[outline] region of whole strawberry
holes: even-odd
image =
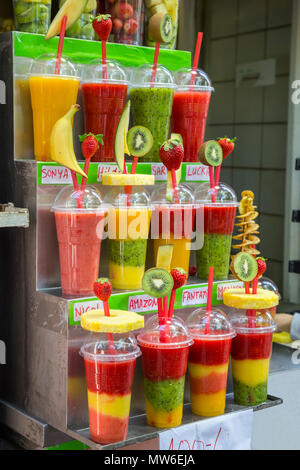
[[[107,278],[98,278],[94,283],[94,292],[97,298],[104,302],[108,301],[108,300],[112,293],[112,285],[111,281]]]
[[[257,260],[258,269],[257,278],[260,278],[265,272],[267,268],[266,261],[266,259],[261,257],[259,257],[255,260]]]
[[[173,268],[170,273],[173,278],[174,284],[173,289],[175,290],[183,286],[187,280],[187,274],[183,268]]]
[[[82,153],[85,159],[91,159],[96,153],[99,147],[99,142],[102,146],[103,144],[103,135],[101,134],[95,135],[91,133],[87,134],[81,135],[79,135],[79,141],[83,143],[81,147]]]
[[[221,145],[223,153],[223,160],[234,150],[236,138],[231,139],[227,137],[223,137],[225,138],[219,138],[217,139],[219,144]]]
[[[107,14],[103,14],[105,15],[100,15],[94,18],[92,22],[93,27],[95,31],[99,37],[101,41],[107,41],[111,32],[112,28],[112,24],[111,15]]]
[[[184,151],[182,146],[180,142],[177,140],[168,139],[159,149],[159,154],[161,162],[165,165],[168,171],[175,170],[179,169],[183,160],[184,155]]]

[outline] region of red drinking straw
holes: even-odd
[[[136,172],[136,170],[138,162],[138,157],[134,156],[133,159],[131,170],[131,174],[135,174]]]
[[[65,34],[66,31],[67,17],[68,16],[64,15],[62,20],[61,25],[60,35],[58,47],[56,62],[55,70],[55,74],[58,75],[60,74],[60,70],[62,54],[64,42]]]
[[[220,175],[221,169],[221,165],[219,165],[216,167],[215,178],[215,187],[218,187],[219,185]]]
[[[198,32],[198,34],[195,52],[193,65],[192,70],[190,86],[190,92],[195,84],[196,75],[196,71],[198,67],[199,60],[202,42],[203,36],[203,32]]]
[[[177,204],[179,204],[179,200],[177,188],[176,174],[175,169],[172,168],[171,171],[172,183],[174,195],[174,202]]]
[[[107,333],[109,345],[109,349],[110,353],[114,354],[115,351],[113,339],[113,334],[111,333]],[[105,316],[109,317],[110,315],[108,300],[104,301],[103,302],[104,312]]]
[[[107,46],[107,41],[103,40],[101,41],[102,49],[102,62],[103,68],[102,72],[103,80],[106,80],[107,78],[107,49],[106,44]]]
[[[161,43],[157,42],[155,48],[154,60],[153,63],[151,81],[151,85],[149,86],[154,87],[155,82],[157,69],[159,53],[160,49],[160,44]]]
[[[210,181],[211,195],[211,202],[214,203],[216,202],[215,188],[214,171],[212,166],[209,166],[209,177]]]
[[[208,285],[207,304],[206,309],[206,318],[207,320],[205,326],[205,334],[209,334],[210,326],[210,319],[212,300],[212,291],[213,285],[214,271],[214,267],[211,267],[209,268]]]

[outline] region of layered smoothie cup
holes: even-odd
[[[173,104],[171,124],[173,133],[179,134],[183,137],[184,153],[184,162],[198,162],[198,153],[201,146],[204,141],[207,117],[208,113],[211,96],[214,89],[211,85],[211,81],[204,71],[197,69],[195,72],[188,68],[184,68],[174,73],[174,80],[176,87]],[[195,82],[191,85],[192,75]]]
[[[196,252],[197,266],[197,274],[198,278],[208,280],[209,267],[214,266],[214,276],[215,280],[224,280],[228,278],[229,268],[232,236],[236,211],[238,205],[236,195],[233,189],[227,185],[221,183],[218,187],[211,189],[209,183],[202,183],[194,193],[196,203],[204,204],[204,243],[202,248]],[[216,195],[216,202],[212,202],[212,192]]]
[[[179,426],[182,420],[184,392],[185,375],[187,367],[189,348],[193,341],[183,322],[179,319],[175,317],[168,320],[165,324],[161,325],[157,314],[149,319],[144,330],[138,337],[138,342],[142,352],[142,357],[144,376],[144,387],[145,395],[147,424],[160,428],[168,428]]]
[[[32,65],[30,72],[29,82],[33,115],[34,137],[34,149],[35,159],[39,161],[51,161],[50,148],[50,137],[52,129],[57,120],[64,116],[69,110],[72,105],[76,105],[80,79],[77,75],[76,68],[69,58],[62,57],[61,63],[60,75],[55,75],[56,56],[53,54],[42,54]]]
[[[103,205],[100,194],[92,187],[86,187],[82,208],[78,208],[77,204],[82,195],[80,191],[75,192],[73,187],[69,186],[60,191],[55,200],[52,209],[55,215],[60,262],[61,284],[63,295],[69,297],[81,297],[94,295],[93,290],[93,284],[99,273],[100,251],[106,211]]]
[[[195,208],[193,195],[189,188],[183,184],[178,184],[177,191],[179,203],[175,203],[172,189],[167,190],[167,184],[159,184],[152,193],[151,199],[151,203],[153,210],[151,228],[151,235],[154,245],[154,259],[157,259],[157,252],[159,247],[163,245],[173,245],[173,251],[171,263],[171,269],[178,267],[183,268],[188,274],[189,270],[189,265],[193,228],[195,217]]]
[[[209,417],[221,415],[225,412],[227,379],[232,339],[235,335],[235,333],[230,322],[223,311],[215,309],[210,312],[210,324],[209,331],[206,332],[206,324],[208,320],[206,308],[201,308],[194,311],[187,319],[187,326],[194,342],[189,351],[188,367],[190,386],[190,399],[192,412],[197,415]]]
[[[146,255],[152,208],[150,205],[150,198],[148,193],[142,185],[154,185],[154,177],[150,175],[111,175],[103,175],[102,180],[104,185],[110,185],[110,189],[105,196],[105,202],[109,205],[108,220],[109,260],[109,277],[115,289],[129,290],[140,289],[142,284],[142,280],[145,270]],[[127,179],[135,180],[136,186],[131,186],[126,184]]]
[[[174,85],[172,76],[168,69],[159,65],[157,68],[155,82],[151,83],[152,69],[152,65],[146,63],[133,71],[131,79],[131,87],[129,95],[131,101],[132,121],[133,126],[137,125],[146,127],[151,131],[153,138],[153,148],[144,156],[138,160],[145,162],[159,162],[159,148],[169,137],[171,115],[174,92]]]
[[[106,69],[106,78],[103,78],[104,71],[102,62],[97,59],[89,63],[84,69],[82,79],[81,89],[83,104],[85,133],[103,134],[103,139],[104,145],[100,146],[92,161],[115,162],[115,137],[120,118],[126,103],[127,91],[128,85],[126,72],[116,61],[107,61]]]
[[[125,333],[127,334],[112,334],[113,339],[114,349],[113,354],[109,348],[109,342],[105,334],[99,335],[99,340],[82,346],[80,352],[84,359],[85,364],[89,411],[89,416],[90,436],[93,441],[102,444],[108,444],[125,440],[128,432],[128,425],[130,409],[132,383],[133,383],[136,358],[141,355],[134,335]]]

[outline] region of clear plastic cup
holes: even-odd
[[[153,208],[151,227],[151,235],[154,245],[154,260],[156,260],[159,247],[165,245],[173,245],[173,251],[171,263],[171,269],[178,267],[183,268],[188,274],[189,270],[189,266],[192,236],[195,217],[195,207],[193,194],[187,186],[183,184],[179,184],[177,188],[178,200],[178,204],[174,202],[174,193],[172,188],[168,189],[166,184],[159,184],[154,190],[151,196],[151,204]]]
[[[19,31],[31,33],[36,33],[44,35],[47,33],[50,24],[51,16],[51,10],[52,0],[32,0],[13,0],[13,4],[15,24],[16,29]]]
[[[93,28],[91,19],[96,15],[97,4],[97,0],[88,0],[87,4],[84,9],[80,16],[73,25],[66,30],[66,37],[68,37],[80,39],[93,40],[95,36],[94,30]],[[60,0],[59,5],[60,7],[64,4],[66,0]]]
[[[106,194],[104,200],[110,207],[108,214],[109,261],[109,277],[115,289],[130,290],[140,289],[142,284],[142,280],[145,270],[147,246],[151,216],[150,196],[143,186],[132,186],[130,190],[130,207],[128,204],[128,187],[120,186],[111,187]]]
[[[181,425],[182,415],[185,377],[189,348],[193,341],[182,320],[175,317],[166,321],[166,323],[162,325],[157,314],[149,319],[142,333],[138,336],[138,340],[142,353],[142,357],[144,376],[144,385],[146,405],[146,411],[147,421],[149,425],[161,428],[169,428]]]
[[[86,187],[82,208],[77,207],[78,200],[82,198],[82,191],[74,192],[73,186],[67,186],[60,191],[57,196],[52,207],[55,215],[60,262],[61,282],[62,291],[63,295],[70,297],[76,297],[93,296],[93,285],[99,274],[100,251],[106,211],[103,205],[101,197],[97,190],[90,186]]]
[[[134,335],[126,333],[127,334],[112,334],[113,344],[114,349],[111,352],[110,343],[106,334],[99,334],[99,339],[95,342],[83,345],[79,353],[84,357],[86,376],[88,398],[89,414],[90,436],[93,441],[102,444],[108,444],[125,440],[127,436],[131,397],[131,392],[135,369],[136,359],[141,354]]]
[[[101,13],[107,13],[111,15],[112,23],[112,30],[110,38],[111,42],[124,44],[137,45],[143,45],[144,21],[144,9],[143,0],[125,0],[105,0],[103,7],[102,5]]]
[[[236,309],[230,316],[231,321],[236,334],[232,341],[231,358],[235,402],[240,405],[249,406],[259,405],[267,400],[267,390],[269,366],[272,349],[272,336],[276,326],[271,314],[268,310],[256,310],[256,317],[255,326],[250,327],[246,310]]]
[[[68,112],[72,105],[76,104],[80,79],[77,75],[76,67],[69,58],[63,56],[61,62],[60,75],[55,75],[56,54],[43,54],[34,61],[31,67],[29,81],[33,114],[34,136],[34,151],[36,160],[41,161],[51,161],[50,148],[50,137],[52,129],[55,123]]]
[[[190,396],[192,412],[197,415],[211,417],[223,414],[225,410],[226,398],[226,392],[228,369],[232,339],[235,335],[235,331],[225,313],[219,309],[215,309],[211,310],[209,328],[208,332],[205,331],[208,324],[208,319],[206,308],[199,308],[190,315],[187,320],[187,326],[194,342],[190,348],[188,364],[190,387]]]
[[[174,73],[174,81],[177,87],[174,96],[172,114],[172,132],[182,135],[184,147],[184,162],[199,162],[198,155],[199,150],[204,141],[207,117],[208,113],[211,95],[214,89],[208,76],[204,71],[198,69],[194,72],[188,68],[183,68]],[[195,83],[191,85],[192,75]]]
[[[230,186],[220,183],[218,187],[211,189],[209,183],[204,183],[199,185],[194,194],[196,203],[204,204],[204,244],[202,248],[196,252],[197,266],[197,274],[198,278],[207,280],[210,266],[214,267],[214,280],[223,280],[228,278],[232,237],[236,212],[236,207],[238,206],[236,194]],[[216,194],[216,202],[212,204],[212,194]]]
[[[115,137],[120,118],[126,103],[128,85],[127,76],[125,71],[120,64],[114,61],[107,61],[107,65],[105,69],[107,75],[105,79],[103,77],[104,69],[101,61],[97,59],[86,65],[83,72],[81,88],[83,105],[85,128],[85,133],[103,134],[103,139],[104,145],[100,145],[98,151],[92,159],[94,161],[115,162]]]
[[[153,148],[144,156],[138,160],[145,162],[159,162],[159,147],[169,138],[170,122],[174,92],[174,85],[172,75],[168,69],[158,64],[155,81],[151,87],[152,65],[146,64],[135,69],[132,73],[130,82],[131,86],[129,96],[131,100],[132,120],[132,126],[140,125],[146,127],[151,131],[153,138]]]
[[[263,276],[264,277],[259,278],[258,281],[258,287],[263,288],[261,289],[267,290],[273,292],[278,295],[279,300],[280,302],[281,297],[278,287],[275,282],[268,278]],[[270,308],[269,310],[271,313],[274,320],[275,320],[276,315],[277,311],[277,306]]]
[[[161,45],[162,48],[175,49],[177,40],[178,24],[179,10],[180,4],[180,0],[145,0],[145,22],[146,26],[145,30],[145,44],[150,47],[155,47],[155,42],[154,42],[148,27],[150,19],[155,15],[163,15],[167,14],[171,17],[172,21],[172,34],[170,40],[167,42],[162,42]]]

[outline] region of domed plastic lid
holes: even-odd
[[[14,75],[20,77],[27,77],[31,69],[33,63],[33,59],[25,57],[15,57],[14,60]]]
[[[154,315],[148,320],[144,329],[137,339],[139,344],[139,345],[156,348],[159,344],[159,348],[180,348],[189,346],[194,342],[183,321],[177,317],[173,317],[164,323],[159,319],[158,315]]]
[[[276,324],[271,314],[268,310],[259,311],[259,314],[256,314],[255,320],[256,326],[254,327],[249,326],[249,319],[246,310],[236,309],[230,315],[230,319],[233,327],[236,332],[241,334],[256,333],[266,333],[271,332],[276,330]]]
[[[122,362],[135,359],[141,355],[140,349],[137,345],[137,341],[135,337],[132,333],[126,333],[122,334],[112,334],[113,341],[112,345],[109,341],[107,334],[98,334],[99,341],[89,343],[82,346],[79,353],[82,356],[86,359],[95,362]]]
[[[237,197],[235,191],[228,185],[221,183],[214,188],[210,188],[210,183],[201,183],[197,188],[194,193],[195,201],[202,204],[208,205],[231,205],[238,206]],[[212,204],[212,195],[216,193],[216,202]]]
[[[215,339],[225,339],[234,337],[236,334],[233,328],[231,323],[226,315],[222,310],[218,309],[214,309],[210,311],[209,319],[205,308],[199,308],[190,315],[187,320],[187,326],[189,331],[192,336],[196,338]],[[205,333],[205,328],[209,322],[209,329],[207,333]]]
[[[128,79],[127,74],[125,70],[117,61],[107,60],[106,68],[107,72],[107,77],[104,81],[103,76],[103,65],[101,59],[95,59],[87,64],[82,71],[82,82],[98,82],[113,83],[128,84]]]
[[[215,91],[211,84],[211,81],[207,74],[201,69],[197,69],[194,71],[189,68],[183,68],[173,73],[174,82],[178,89],[178,90],[211,91]],[[191,81],[192,77],[196,77],[194,83],[191,87]]]
[[[132,191],[130,195],[130,207],[128,204],[128,193],[126,193],[124,187],[115,186],[117,187],[111,187],[105,195],[104,200],[105,204],[111,205],[115,207],[125,207],[129,209],[133,206],[136,208],[138,207],[145,208],[150,208],[150,197],[147,191],[142,187],[138,187],[133,186]]]
[[[85,212],[89,211],[94,212],[96,208],[104,212],[105,212],[105,207],[103,204],[100,193],[92,186],[87,186],[85,192],[83,201],[82,208],[78,208],[78,201],[82,200],[82,191],[74,191],[73,186],[66,186],[58,193],[52,206],[52,210],[57,211],[75,210],[79,212]]]
[[[175,204],[173,195],[173,191],[170,191],[167,195],[167,185],[161,183],[156,186],[152,193],[151,198],[151,204],[156,205],[173,205]],[[179,200],[179,204],[190,204],[194,205],[195,199],[191,190],[187,186],[183,184],[179,184],[177,188],[178,198]]]
[[[263,276],[264,277],[259,278],[258,281],[258,287],[259,287],[265,290],[271,291],[277,294],[279,298],[280,301],[281,297],[281,296],[279,292],[278,287],[275,283],[275,282],[268,278]]]
[[[56,59],[56,54],[49,53],[43,54],[38,57],[32,64],[30,70],[30,75],[41,75],[45,76],[50,75],[55,75]],[[56,76],[65,76],[77,78],[79,79],[75,64],[73,63],[71,59],[65,56],[62,56],[61,61],[60,71],[60,75]]]
[[[132,87],[150,87],[151,83],[152,71],[152,64],[145,64],[138,67],[132,72],[131,77],[131,81]],[[155,81],[153,85],[154,87],[165,88],[174,88],[175,86],[171,72],[165,67],[158,64],[156,74]]]

